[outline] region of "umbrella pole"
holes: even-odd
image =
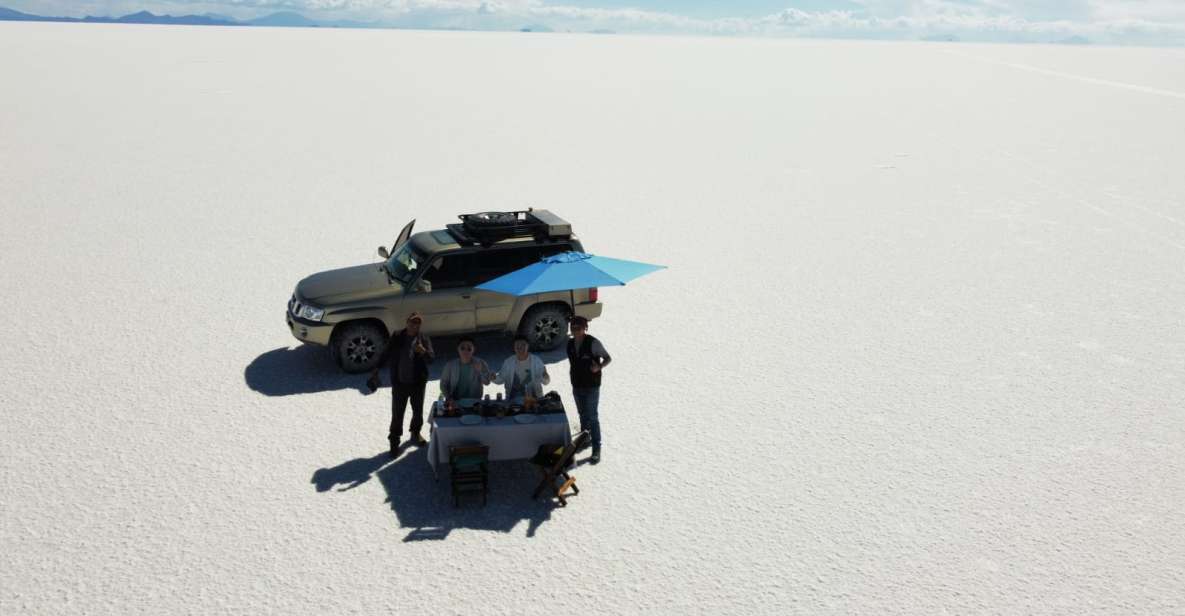
[[[571,312],[571,317],[576,315],[575,311],[574,290],[570,289]]]

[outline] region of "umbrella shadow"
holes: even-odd
[[[283,396],[352,389],[362,394],[369,394],[365,384],[367,374],[347,374],[337,367],[327,349],[316,345],[303,344],[296,347],[282,347],[263,353],[250,362],[244,370],[244,380],[251,390],[269,396]],[[477,356],[485,360],[496,370],[506,358],[513,355],[512,338],[498,333],[474,336],[478,349]],[[456,347],[460,336],[441,336],[432,338],[437,358],[430,366],[429,381],[437,381],[446,362],[457,357]],[[536,353],[546,365],[566,361],[566,351],[562,347],[556,350]],[[492,393],[500,389],[488,389]]]
[[[396,517],[400,528],[408,530],[403,542],[446,539],[453,530],[462,529],[510,533],[523,522],[527,523],[526,536],[531,538],[559,506],[551,499],[532,499],[531,495],[540,477],[527,462],[491,462],[488,501],[483,508],[479,497],[470,496],[462,500],[459,508],[454,506],[449,483],[447,465],[441,465],[439,479],[434,478],[427,461],[427,448],[409,448],[405,446],[398,459],[391,463],[387,451],[368,458],[356,458],[333,467],[318,469],[310,479],[318,492],[345,492],[376,478],[385,490],[387,503]]]

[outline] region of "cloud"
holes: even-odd
[[[861,36],[877,38],[911,38],[940,34],[956,35],[972,40],[1053,40],[1074,36],[1081,36],[1105,42],[1121,42],[1125,38],[1135,42],[1147,42],[1153,39],[1180,44],[1185,41],[1185,23],[1161,22],[1127,16],[1100,20],[1084,21],[1065,19],[1035,20],[1000,10],[994,6],[973,6],[961,11],[947,10],[901,14],[893,16],[870,15],[847,11],[809,12],[796,9],[789,9],[755,20],[744,20],[730,25],[748,33],[770,35],[829,36]]]
[[[485,14],[536,20],[552,20],[557,28],[584,29],[590,26],[605,27],[627,32],[676,32],[698,34],[727,35],[913,39],[939,35],[953,36],[966,40],[1005,41],[1048,41],[1080,36],[1101,43],[1124,43],[1185,44],[1185,14],[1178,19],[1172,6],[1153,6],[1153,1],[1132,3],[1126,11],[1101,11],[1095,2],[1058,2],[1064,16],[1052,18],[1057,13],[1052,3],[999,0],[962,0],[865,1],[859,10],[807,10],[788,8],[762,17],[744,18],[698,19],[674,14],[633,9],[605,9],[545,4],[536,1],[494,2],[488,0],[479,4]],[[1132,10],[1137,4],[1144,4],[1143,10]]]
[[[315,18],[349,18],[398,26],[479,29],[516,29],[528,24],[546,26],[555,30],[583,31],[605,29],[631,33],[665,33],[783,37],[819,37],[897,39],[952,37],[972,41],[1016,41],[1041,42],[1083,37],[1097,43],[1185,45],[1185,2],[1179,0],[849,0],[839,4],[850,8],[839,10],[811,10],[788,8],[758,17],[697,18],[670,12],[629,8],[605,8],[585,5],[576,0],[496,0],[145,0],[140,7],[165,12],[190,12],[197,9],[250,16],[277,10],[296,10]],[[62,0],[28,0],[22,4],[76,4]]]

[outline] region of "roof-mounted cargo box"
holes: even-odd
[[[529,215],[542,224],[547,226],[548,236],[554,238],[566,238],[571,236],[571,225],[567,221],[556,215],[548,210],[529,210]]]
[[[537,241],[545,241],[549,239],[566,239],[572,235],[570,223],[549,211],[529,209],[525,211],[503,212],[487,212],[459,215],[461,222],[445,226],[461,245],[479,244],[487,247],[501,240],[520,237],[532,237]]]

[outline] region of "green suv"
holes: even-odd
[[[523,333],[535,350],[553,350],[566,341],[566,321],[572,314],[594,319],[603,311],[595,288],[539,294],[517,297],[475,289],[478,285],[564,251],[584,251],[570,224],[545,209],[516,212],[489,212],[460,216],[461,223],[446,225],[446,229],[411,234],[415,220],[405,226],[391,250],[379,247],[382,262],[320,272],[298,282],[285,316],[292,335],[301,342],[328,346],[336,363],[348,373],[369,372],[376,364],[390,335],[402,328],[407,315],[415,311],[424,316],[424,332],[434,335],[454,335],[487,332]]]

